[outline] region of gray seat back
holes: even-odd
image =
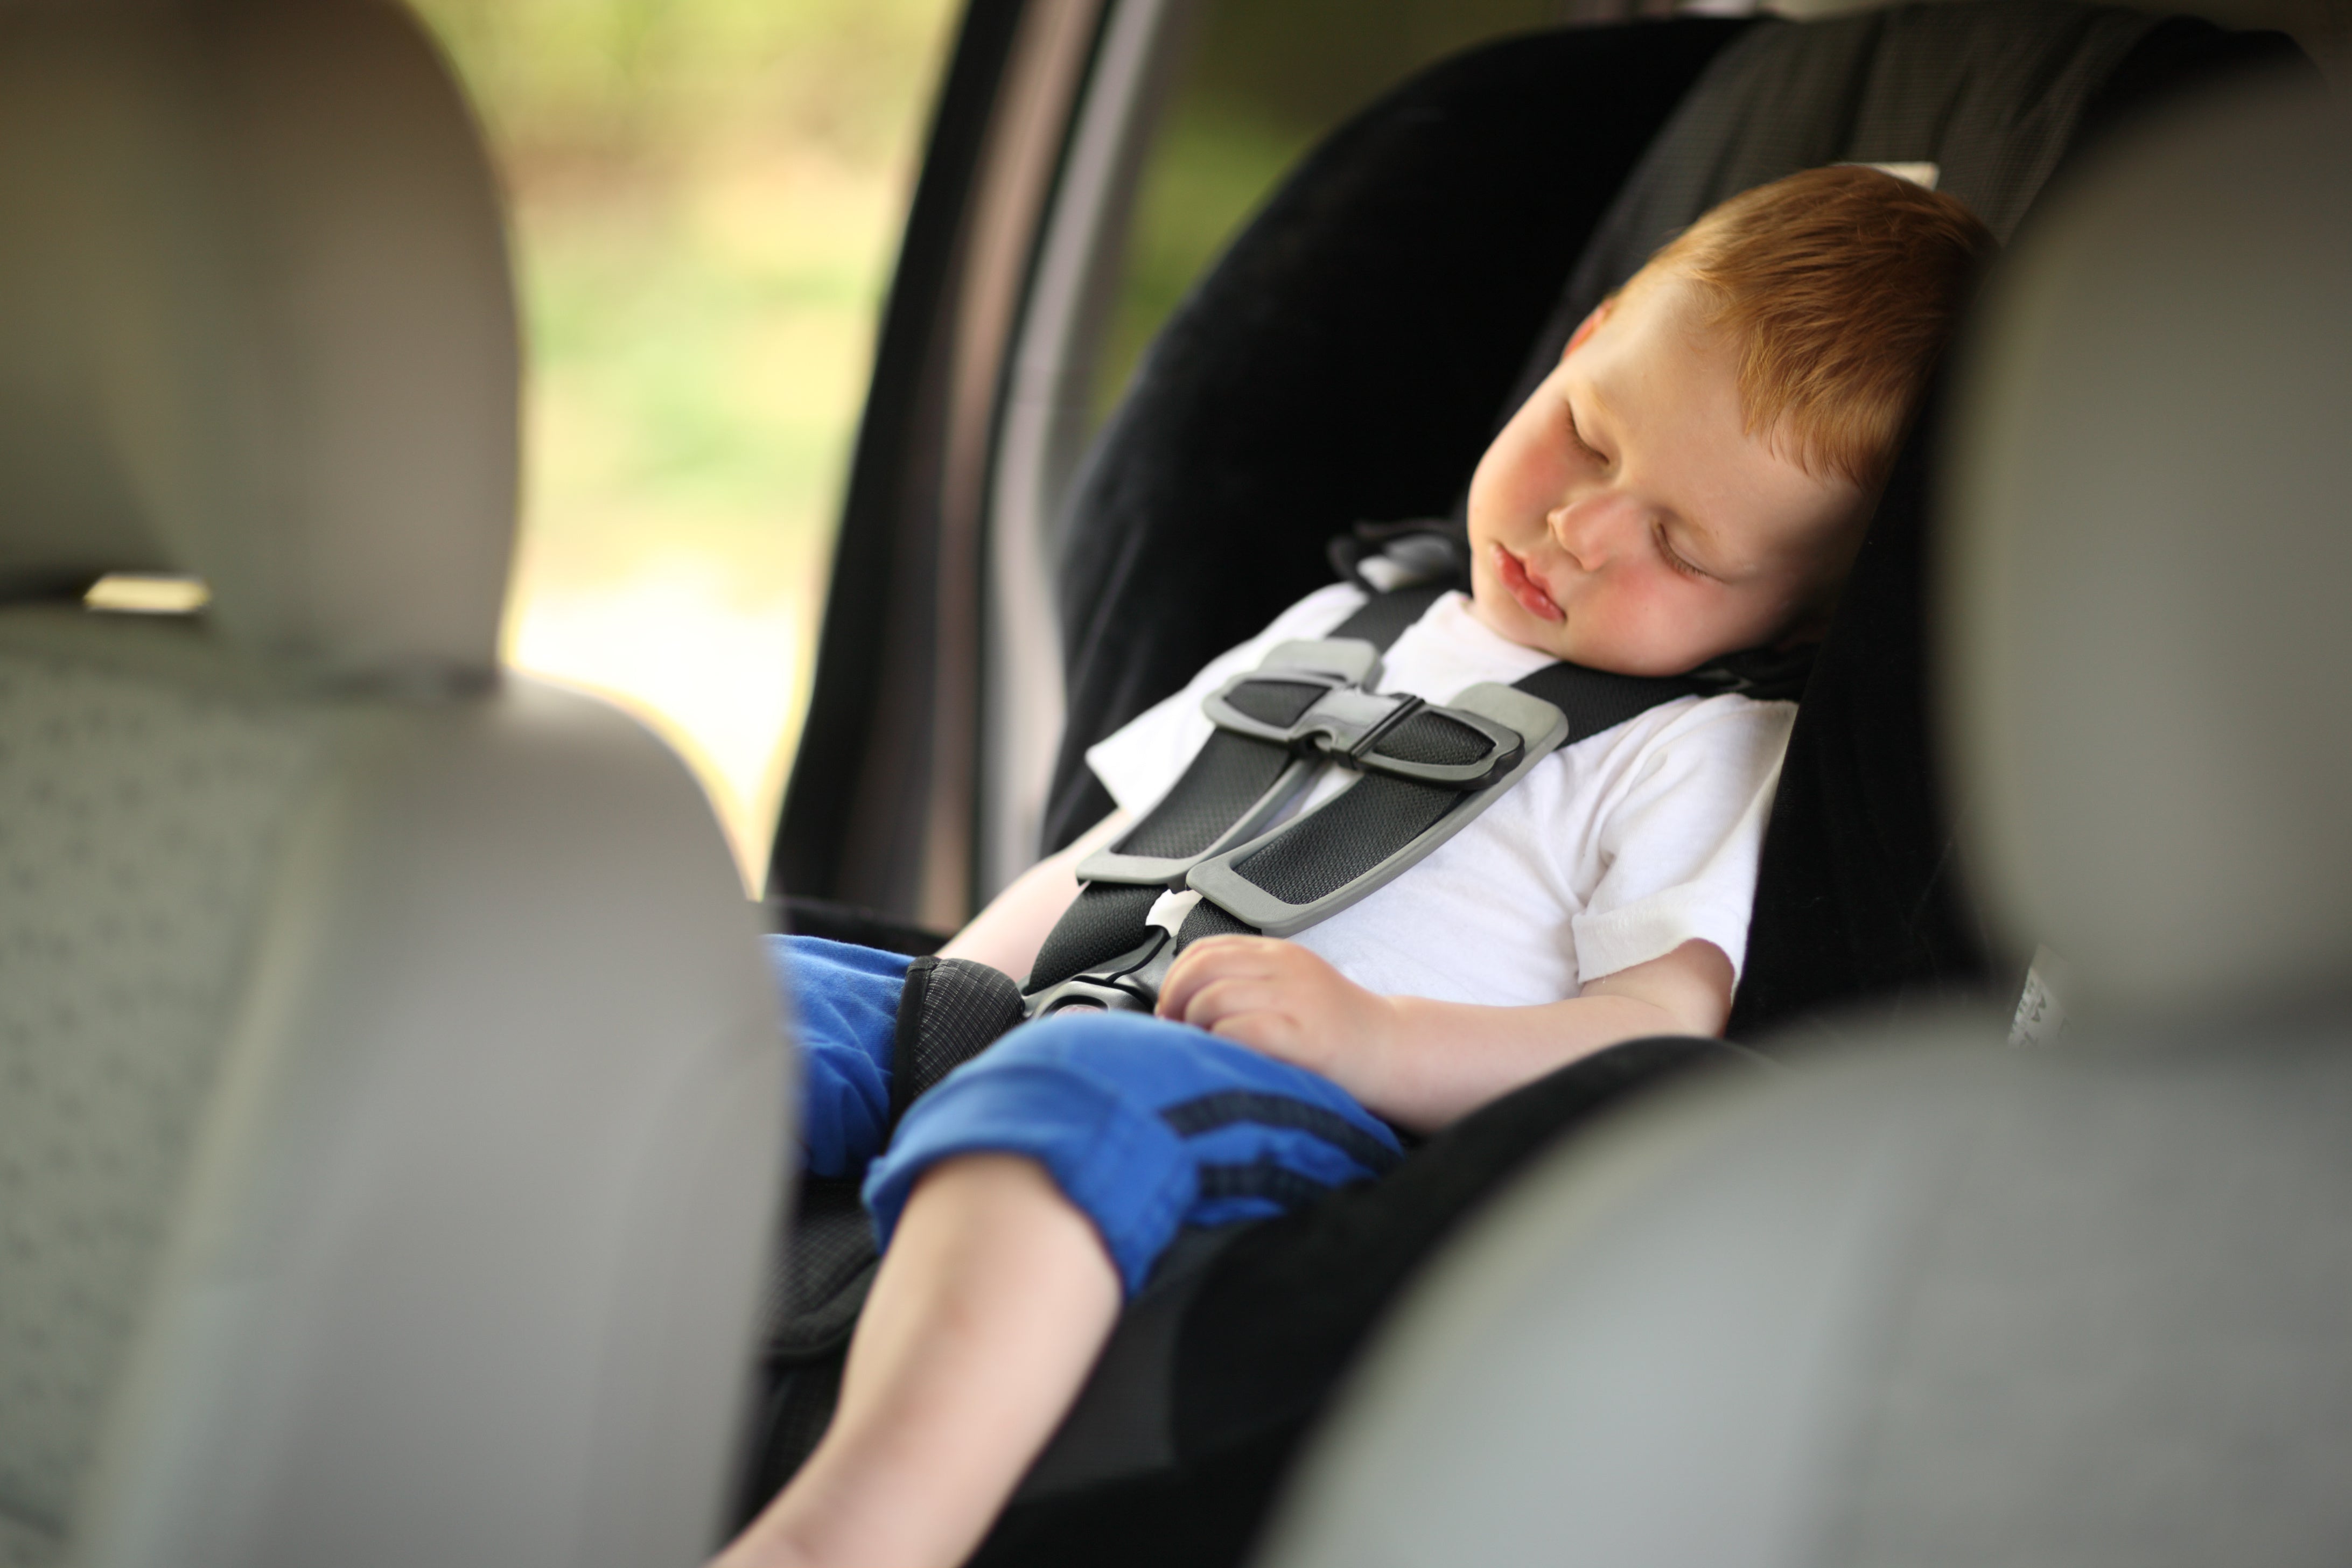
[[[1989,1020],[1795,1074],[1772,1089],[1702,1092],[1560,1153],[1464,1245],[1443,1277],[1411,1304],[1313,1460],[1265,1561],[1290,1568],[1337,1563],[1949,1564],[2323,1564],[2352,1548],[2352,711],[2334,657],[2352,546],[2352,127],[2334,107],[2236,100],[2184,118],[2091,175],[2018,243],[1975,346],[1948,574],[1948,683],[1963,773],[1984,801],[1974,853],[2015,951],[2046,942],[2072,962],[2074,1018],[2059,1048],[2004,1051]]]
[[[451,79],[410,17],[374,0],[120,5],[24,3],[0,9],[0,1564],[691,1563],[718,1528],[760,1273],[782,1183],[785,1055],[751,912],[707,805],[679,763],[635,724],[587,699],[499,673],[496,641],[515,522],[518,360],[513,304],[492,175]],[[79,591],[104,573],[199,574],[212,595],[200,616],[95,614]]]

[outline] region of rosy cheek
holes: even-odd
[[[1619,601],[1616,629],[1633,650],[1647,658],[1664,654],[1707,609],[1704,595],[1692,591],[1702,586],[1664,566],[1648,573]]]

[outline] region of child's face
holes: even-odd
[[[1475,613],[1491,628],[1512,640],[1593,668],[1643,676],[1679,673],[1730,650],[1769,644],[1795,633],[1843,572],[1857,542],[1866,499],[1849,480],[1815,477],[1744,429],[1734,344],[1701,325],[1684,279],[1670,273],[1640,281],[1585,321],[1554,371],[1488,447],[1471,483],[1468,517]]]

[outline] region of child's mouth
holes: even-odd
[[[1521,606],[1537,618],[1554,623],[1565,621],[1565,614],[1541,584],[1530,574],[1523,563],[1498,542],[1493,545],[1494,565],[1505,586]]]

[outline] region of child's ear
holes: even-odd
[[[1612,311],[1616,298],[1613,294],[1595,307],[1574,331],[1564,348],[1562,354],[1563,360],[1575,352],[1593,334]]]

